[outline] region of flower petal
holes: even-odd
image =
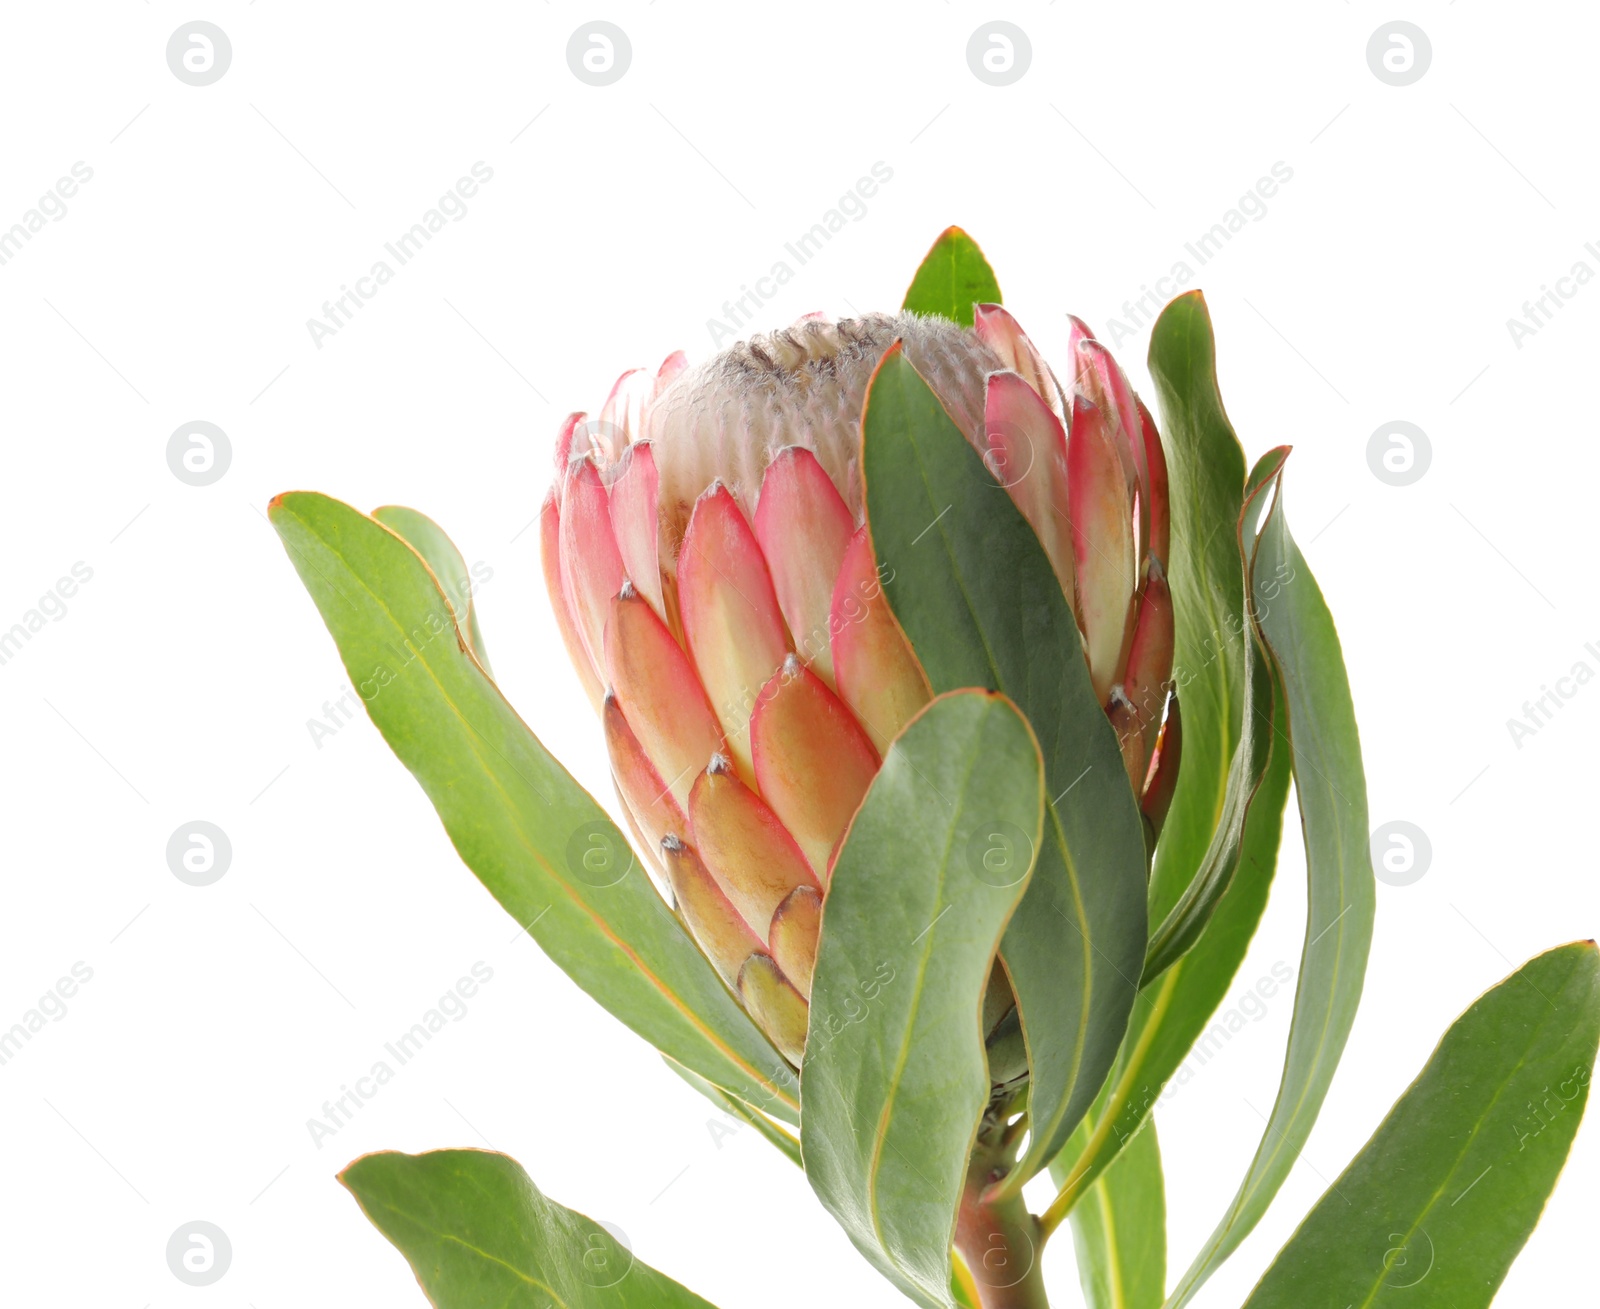
[[[1088,339],[1078,344],[1078,356],[1084,368],[1079,377],[1079,390],[1103,412],[1128,483],[1130,500],[1139,518],[1137,555],[1141,568],[1148,555],[1150,538],[1149,474],[1143,428],[1136,398],[1123,372],[1109,351],[1099,341]]]
[[[1141,421],[1143,442],[1149,479],[1148,496],[1150,519],[1150,538],[1149,555],[1159,561],[1163,570],[1170,565],[1170,520],[1168,471],[1158,429],[1144,402],[1135,398]]]
[[[605,642],[605,668],[623,713],[656,770],[681,808],[686,805],[693,781],[711,755],[723,748],[722,734],[689,659],[647,601],[629,583],[613,601]]]
[[[657,851],[666,835],[684,836],[688,829],[684,813],[647,754],[627,720],[616,695],[612,693],[605,696],[602,715],[609,756],[616,785],[639,829],[649,850]]]
[[[1035,531],[1069,599],[1074,596],[1073,565],[1066,462],[1066,435],[1060,420],[1022,376],[1012,372],[997,372],[989,376],[986,395],[984,461],[990,472],[1001,482]]]
[[[689,829],[697,852],[732,903],[759,937],[767,938],[775,910],[798,886],[821,890],[801,850],[769,806],[736,776],[726,758],[714,755],[710,766],[696,779],[689,798]]]
[[[1182,738],[1180,704],[1174,694],[1170,700],[1160,729],[1143,790],[1140,809],[1158,837],[1175,793],[1180,770]]]
[[[737,978],[738,992],[752,1017],[789,1061],[799,1067],[803,1056],[809,1012],[807,1003],[768,955],[753,955],[746,963]]]
[[[660,616],[666,617],[658,558],[658,520],[657,516],[658,476],[652,448],[648,442],[636,442],[624,452],[609,489],[610,511],[613,531],[626,577],[633,582]]]
[[[809,1001],[820,932],[823,898],[819,892],[809,887],[802,886],[797,888],[776,908],[769,931],[769,943],[773,957],[801,995]]]
[[[685,535],[678,565],[678,599],[688,648],[742,776],[753,779],[748,726],[756,695],[783,661],[788,650],[782,616],[759,544],[730,492],[718,482],[698,499]]]
[[[1076,397],[1068,446],[1068,485],[1079,615],[1096,696],[1105,704],[1121,670],[1136,579],[1135,547],[1128,486],[1112,432],[1107,430],[1107,412],[1080,396]]]
[[[1164,573],[1156,563],[1152,561],[1150,573],[1143,590],[1122,684],[1124,697],[1133,707],[1145,731],[1147,752],[1153,750],[1167,693],[1167,684],[1171,675],[1175,640],[1175,619],[1171,595]],[[1142,773],[1137,782],[1142,785]]]
[[[874,748],[881,753],[931,697],[928,681],[891,611],[882,588],[867,527],[863,526],[852,537],[840,568],[831,604],[830,625],[838,694],[864,728]]]
[[[591,661],[596,668],[602,667],[604,628],[610,601],[617,593],[625,576],[612,529],[606,493],[593,456],[585,456],[568,465],[560,506],[560,560],[562,585]]]
[[[733,907],[693,849],[675,836],[667,836],[661,847],[667,874],[679,911],[695,940],[730,987],[737,987],[742,967],[752,958],[766,958],[762,944]]]
[[[759,792],[799,844],[818,879],[825,885],[834,851],[877,770],[880,761],[868,738],[843,704],[820,679],[791,655],[762,690],[750,723],[754,765]]]
[[[830,686],[836,686],[828,623],[835,582],[855,525],[850,511],[813,452],[797,445],[779,451],[764,473],[754,519],[754,531],[768,566],[777,599],[795,650]]]
[[[994,304],[979,304],[974,308],[974,330],[979,339],[997,355],[1005,368],[1018,374],[1061,420],[1065,421],[1067,414],[1065,398],[1059,384],[1040,353],[1011,314],[1001,306]]]
[[[643,411],[653,385],[653,378],[644,369],[631,369],[619,376],[601,410],[597,421],[589,425],[597,443],[602,443],[607,455],[607,462],[614,460],[635,440],[643,436]]]
[[[659,367],[649,392],[648,402],[653,403],[676,379],[688,366],[687,355],[681,350],[676,350],[667,356]]]
[[[558,430],[553,455],[556,488],[560,488],[564,483],[568,465],[574,452],[573,446],[586,416],[582,411],[569,413]],[[577,441],[582,447],[575,452],[580,456],[589,452],[586,435]]]
[[[541,561],[547,589],[555,618],[570,660],[593,706],[599,710],[603,694],[602,681],[596,664],[590,657],[562,583],[561,574],[560,515],[555,488],[551,488],[541,508]]]

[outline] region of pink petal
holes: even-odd
[[[564,589],[561,577],[560,513],[554,487],[546,496],[541,511],[541,561],[546,585],[555,618],[570,660],[594,708],[599,711],[603,690],[599,669],[591,658]]]
[[[604,443],[608,463],[616,458],[635,440],[643,435],[643,411],[654,381],[644,369],[631,369],[617,379],[600,412],[597,422],[591,425],[597,441]]]
[[[867,527],[863,526],[852,537],[840,569],[831,604],[830,625],[838,694],[865,729],[874,747],[880,754],[932,696],[928,682],[884,596]]]
[[[678,560],[678,598],[687,644],[702,683],[722,725],[742,777],[753,780],[748,725],[757,694],[783,661],[787,651],[784,623],[758,541],[730,492],[717,482],[697,500]]]
[[[1150,554],[1165,569],[1170,563],[1170,520],[1168,471],[1159,432],[1146,406],[1140,399],[1137,404],[1141,421],[1142,437],[1149,476]]]
[[[832,687],[835,682],[828,623],[835,581],[854,528],[852,514],[814,454],[801,446],[790,446],[780,451],[765,470],[753,526],[772,579],[774,590],[796,652]]]
[[[741,968],[752,958],[766,958],[763,945],[729,902],[694,850],[675,836],[668,836],[662,843],[663,860],[678,909],[695,940],[730,987],[737,987]]]
[[[1080,396],[1075,398],[1072,424],[1067,446],[1069,498],[1080,618],[1094,690],[1103,705],[1120,673],[1136,579],[1135,545],[1128,486],[1113,434],[1107,430],[1106,412]]]
[[[981,304],[974,307],[974,330],[979,339],[997,355],[1005,368],[1019,375],[1045,402],[1058,417],[1064,420],[1067,414],[1063,393],[1057,381],[1040,353],[1011,314],[999,305]]]
[[[568,465],[560,508],[560,557],[562,588],[571,603],[577,626],[594,667],[603,667],[603,640],[607,611],[625,576],[613,533],[605,488],[591,455]]]
[[[609,756],[616,785],[639,829],[649,850],[659,852],[660,842],[668,835],[683,836],[689,829],[684,813],[647,754],[627,720],[615,693],[605,697],[602,713]]]
[[[826,883],[832,854],[877,770],[880,761],[870,741],[844,705],[818,677],[791,655],[762,690],[750,723],[754,766],[759,792],[798,843],[819,880]]]
[[[695,777],[708,759],[723,748],[722,733],[688,657],[648,603],[630,584],[613,601],[605,644],[605,667],[621,708],[649,759],[681,808],[685,806]]]
[[[667,356],[658,369],[649,393],[648,402],[653,403],[688,366],[687,355],[681,350],[677,350]]]
[[[1130,646],[1122,684],[1122,699],[1131,709],[1141,742],[1137,769],[1130,774],[1136,789],[1143,787],[1147,761],[1155,746],[1161,723],[1173,661],[1175,637],[1173,606],[1169,589],[1159,564],[1153,560],[1138,608],[1137,622]]]
[[[1144,785],[1140,810],[1159,834],[1170,807],[1180,773],[1182,738],[1180,704],[1175,695],[1170,701],[1165,718],[1161,726]]]
[[[1092,329],[1081,319],[1068,314],[1069,328],[1069,357],[1074,361],[1074,382],[1076,386],[1077,375],[1076,370],[1080,365],[1081,356],[1078,347],[1082,341],[1092,341],[1097,339]]]
[[[1080,376],[1079,389],[1090,401],[1105,413],[1129,486],[1131,500],[1140,519],[1137,546],[1140,563],[1148,556],[1150,527],[1148,496],[1149,477],[1142,423],[1133,391],[1122,371],[1109,351],[1096,340],[1080,342],[1077,353],[1085,368]]]
[[[731,902],[759,937],[767,938],[775,909],[799,886],[821,889],[798,845],[766,803],[737,778],[727,760],[717,756],[695,782],[689,801],[689,824],[695,848]]]
[[[1066,434],[1059,419],[1027,382],[1017,373],[1000,372],[989,375],[986,394],[985,427],[987,446],[984,461],[990,472],[1000,481],[1034,529],[1069,599],[1074,596],[1073,563],[1066,465]]]
[[[559,427],[554,449],[553,460],[555,472],[555,484],[558,488],[563,484],[572,455],[575,435],[586,416],[582,411],[568,414]],[[588,452],[586,436],[580,443],[582,447],[577,452],[580,456]]]
[[[660,616],[666,617],[658,559],[658,525],[657,510],[659,478],[652,448],[648,442],[636,442],[624,452],[610,486],[609,494],[611,522],[625,574],[641,592]]]

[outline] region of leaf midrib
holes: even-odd
[[[1033,1123],[1031,1158],[1038,1156],[1064,1119],[1081,1075],[1092,1009],[1094,944],[1082,897],[1077,871],[1055,803],[1047,797],[1045,811],[1068,878],[1078,930],[1086,946],[1083,952],[1083,999],[1074,1040],[1070,1075],[1059,1105],[1048,1121],[1048,1131],[1040,1131],[1043,1121]],[[977,630],[995,686],[1004,693],[1000,671],[977,610],[970,597],[954,546],[940,518],[934,522],[951,566],[950,571]],[[920,445],[911,431],[909,441],[930,509],[936,500]],[[1032,1047],[1025,1013],[1018,1007],[1019,1023],[1032,1068]],[[1020,1164],[1009,1177],[1021,1178],[1027,1170]],[[901,383],[903,399],[907,388]],[[1005,954],[1003,937],[1000,952]]]
[[[440,1230],[432,1226],[414,1214],[389,1201],[377,1201],[381,1208],[418,1227],[437,1240],[458,1245],[489,1263],[502,1267],[516,1276],[521,1281],[537,1288],[551,1296],[555,1304],[555,1309],[570,1309],[569,1303],[548,1283],[527,1273],[508,1261],[487,1251],[454,1233]]]
[[[1552,1005],[1544,1011],[1514,1065],[1497,1087],[1494,1094],[1480,1112],[1477,1120],[1441,1181],[1408,1230],[1403,1244],[1407,1244],[1433,1210],[1453,1179],[1489,1116],[1504,1094],[1511,1081],[1528,1063],[1528,1051],[1536,1047],[1538,1037],[1549,1023],[1551,1014],[1560,1012]],[[1369,1309],[1383,1285],[1382,1278],[1376,1281],[1358,1309]],[[1401,1103],[1415,1086],[1415,1081],[1402,1098]]]
[[[513,817],[511,825],[520,844],[546,876],[636,967],[660,995],[737,1068],[741,1069],[796,1110],[799,1103],[773,1084],[721,1040],[606,923],[553,869],[530,839],[519,816]],[[504,797],[510,814],[518,815],[518,806],[476,745],[479,735],[436,673],[428,654],[418,650],[417,658],[454,717],[468,730],[468,751],[495,790]],[[322,548],[335,558],[362,591],[368,595],[406,640],[410,635],[386,601],[351,564],[347,557],[286,502],[281,510],[295,518]],[[515,720],[523,722],[495,684],[490,682]]]
[[[879,1197],[879,1180],[890,1120],[902,1085],[912,1046],[911,1034],[915,1027],[935,938],[938,934],[936,928],[927,933],[915,976],[915,984],[911,993],[905,1030],[896,1055],[896,1063],[888,1082],[888,1091],[880,1116],[868,1167],[868,1207],[879,1246],[907,1279],[914,1285],[920,1285],[919,1279],[910,1272],[898,1257],[893,1244],[885,1240]],[[959,804],[949,826],[939,861],[934,907],[939,908],[945,898],[949,863],[962,810]],[[964,797],[978,762],[977,752],[970,752],[968,764],[958,793]]]

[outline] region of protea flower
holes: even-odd
[[[573,413],[562,426],[542,522],[545,577],[568,651],[604,725],[615,782],[634,830],[702,949],[787,1059],[800,1063],[819,931],[833,857],[891,741],[931,696],[928,682],[892,615],[864,522],[859,466],[861,409],[876,365],[895,339],[1033,527],[1076,614],[1093,686],[1118,733],[1131,785],[1156,825],[1171,788],[1177,741],[1162,739],[1173,645],[1173,612],[1165,579],[1168,539],[1166,468],[1156,428],[1109,353],[1079,320],[1071,320],[1069,383],[1064,387],[1011,315],[998,305],[978,305],[973,328],[908,313],[829,321],[817,315],[728,349],[695,368],[676,352],[654,373],[623,373],[594,421]]]

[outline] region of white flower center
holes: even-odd
[[[802,445],[814,451],[858,521],[862,512],[858,467],[861,410],[868,383],[881,356],[898,337],[909,359],[939,397],[958,426],[972,441],[981,437],[985,376],[1002,365],[973,332],[942,318],[878,314],[831,322],[818,318],[803,319],[788,328],[742,342],[680,375],[650,407],[643,434],[652,441],[659,474],[665,569],[674,570],[677,547],[696,497],[718,478],[732,490],[747,513],[753,513],[763,473],[774,456],[787,445]]]

